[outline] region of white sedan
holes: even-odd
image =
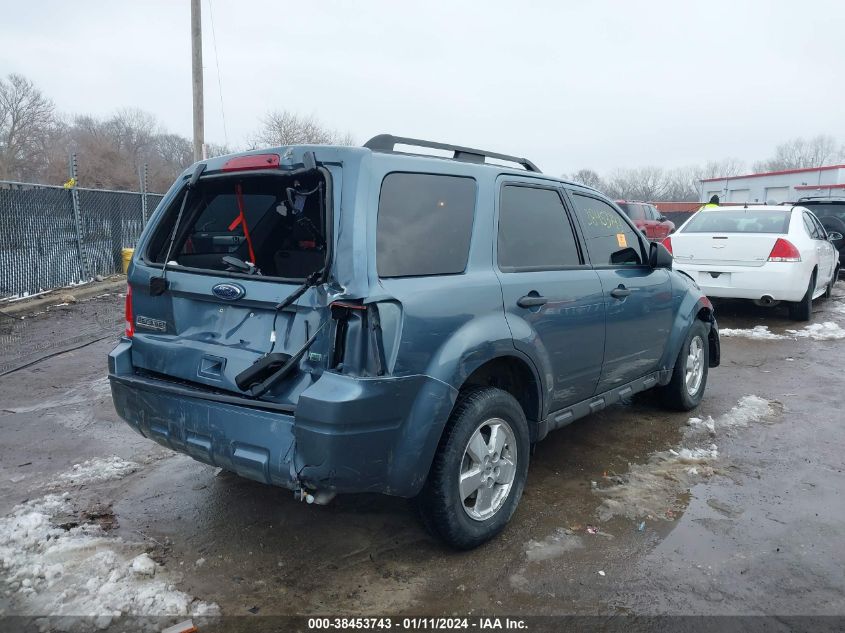
[[[789,301],[790,317],[795,320],[809,321],[813,299],[823,295],[829,296],[837,278],[840,264],[838,251],[829,241],[843,239],[840,233],[828,233],[809,209],[797,206],[748,205],[702,209],[663,242],[674,258],[674,268],[690,275],[709,297],[749,299],[767,306]]]

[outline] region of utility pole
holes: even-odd
[[[191,27],[192,61],[193,111],[193,157],[195,162],[204,159],[204,120],[203,87],[202,44],[201,13],[201,0],[191,0]]]

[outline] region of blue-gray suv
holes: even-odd
[[[290,146],[205,160],[186,170],[165,196],[142,235],[128,273],[125,335],[109,356],[109,375],[116,411],[139,433],[173,450],[262,483],[286,487],[308,502],[325,503],[337,493],[374,492],[412,498],[427,529],[456,548],[473,548],[499,533],[515,511],[526,481],[531,446],[551,431],[636,393],[656,387],[669,407],[689,411],[701,401],[710,368],[719,364],[719,338],[712,305],[690,278],[672,270],[672,256],[659,244],[650,244],[615,204],[591,188],[546,176],[525,158],[381,134],[362,147]]]

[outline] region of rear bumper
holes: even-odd
[[[443,428],[458,394],[452,387],[424,375],[395,378],[356,378],[325,372],[303,391],[294,411],[290,406],[249,399],[232,394],[221,395],[133,373],[131,361],[131,340],[122,340],[109,356],[109,374],[114,404],[119,415],[140,434],[178,452],[257,481],[286,488],[336,492],[376,492],[406,497],[417,495],[426,478]]]
[[[186,454],[201,462],[220,467],[250,479],[292,489],[298,487],[292,456],[294,445],[293,416],[270,411],[246,410],[236,405],[192,397],[162,389],[149,379],[110,375],[112,395],[116,411],[130,426],[144,436],[172,450]]]
[[[675,259],[673,266],[691,276],[708,297],[759,300],[766,296],[778,301],[799,301],[806,292],[810,277],[810,271],[800,263],[769,262],[757,267],[730,266],[711,264],[702,265],[689,263]],[[717,277],[713,278],[712,273],[722,273]]]

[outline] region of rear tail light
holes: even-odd
[[[790,242],[782,238],[778,238],[768,257],[768,262],[801,262],[800,251]]]
[[[662,242],[663,246],[668,250],[670,254],[673,254],[672,244],[671,237],[666,237]]]
[[[132,300],[132,289],[130,285],[127,285],[127,288],[125,300],[125,336],[131,338],[134,334],[134,322]]]

